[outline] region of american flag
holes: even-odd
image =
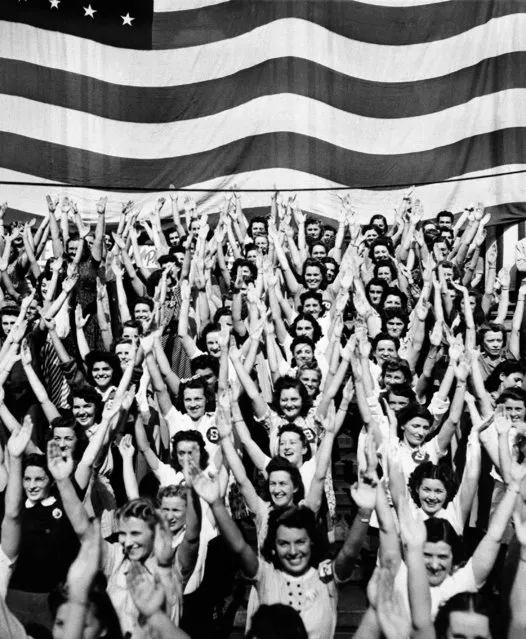
[[[179,188],[195,188],[197,201],[207,211],[217,210],[221,196],[203,189],[254,189],[349,188],[360,219],[366,221],[373,212],[390,213],[400,199],[401,185],[449,182],[418,187],[417,192],[429,217],[442,207],[460,211],[467,203],[480,200],[506,221],[525,214],[526,120],[526,0],[363,0],[292,0],[0,0],[0,181],[37,183],[41,186],[0,185],[0,196],[17,212],[43,214],[45,192],[67,192],[70,185],[90,187],[75,191],[82,210],[94,214],[94,203],[104,189],[115,186],[126,191],[110,197],[109,218],[116,219],[120,201],[132,198],[147,206],[172,183]],[[302,208],[333,218],[339,209],[335,190],[300,194]],[[243,203],[252,209],[269,204],[269,193],[244,193]],[[159,193],[132,194],[132,188],[156,189]]]

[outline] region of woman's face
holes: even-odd
[[[375,263],[389,258],[389,251],[386,246],[382,245],[378,245],[374,247],[373,252],[373,260]]]
[[[172,533],[173,534],[177,533],[184,526],[185,522],[187,506],[186,500],[181,497],[171,496],[166,496],[162,498],[161,503],[160,510]]]
[[[317,319],[321,315],[322,309],[320,302],[316,299],[312,298],[305,299],[303,306],[303,312],[310,314]],[[312,332],[313,335],[313,329]]]
[[[275,547],[277,558],[281,564],[284,571],[292,575],[302,575],[309,569],[312,551],[312,543],[306,529],[290,528],[283,526],[279,526],[276,535]]]
[[[78,439],[73,428],[65,427],[54,427],[53,430],[53,439],[57,444],[62,452],[69,451],[73,451],[77,445]]]
[[[140,344],[139,343],[139,330],[134,327],[128,326],[123,328],[122,334],[122,338],[130,340],[136,345]]]
[[[177,453],[177,460],[180,468],[184,468],[186,463],[190,461],[194,463],[197,467],[201,467],[200,453],[200,449],[197,442],[189,440],[182,440],[177,443],[176,455]]]
[[[441,585],[447,576],[451,574],[453,566],[453,556],[451,546],[442,540],[438,542],[426,542],[424,546],[424,561],[427,572],[429,585],[432,587]]]
[[[325,246],[321,244],[316,244],[313,248],[311,254],[313,258],[320,260],[327,256],[327,250]]]
[[[310,398],[314,397],[318,394],[321,384],[321,380],[320,375],[317,371],[313,370],[302,370],[299,376],[299,379],[304,385]]]
[[[113,369],[110,364],[104,361],[96,362],[93,364],[92,373],[93,380],[95,385],[98,389],[103,390],[107,389],[111,385],[113,374]]]
[[[115,349],[115,353],[119,360],[122,370],[124,370],[129,362],[132,351],[132,344],[127,343],[123,343],[117,345]]]
[[[219,334],[216,330],[207,334],[205,341],[207,351],[209,355],[218,359],[221,354],[221,349],[219,343]]]
[[[471,295],[469,297],[469,304],[472,311],[474,311],[476,306],[476,300],[475,296]],[[464,298],[462,296],[460,303],[460,307],[463,314],[464,314],[464,310],[465,306],[464,302]]]
[[[501,375],[500,380],[501,378],[501,384],[503,390],[510,388],[522,388],[524,380],[524,374],[520,372],[514,372],[508,375]]]
[[[387,266],[382,266],[378,268],[377,277],[384,280],[389,284],[391,284],[392,280],[392,276],[391,269]]]
[[[118,540],[123,548],[124,554],[129,560],[143,561],[149,557],[153,549],[154,533],[147,523],[142,519],[134,517],[124,518],[118,520]]]
[[[250,261],[255,264],[257,260],[257,256],[258,254],[257,249],[252,249],[246,253],[246,259]]]
[[[383,380],[384,386],[389,389],[391,385],[404,383],[406,381],[404,373],[400,370],[396,370],[392,371],[387,370],[384,375]]]
[[[39,502],[45,499],[49,496],[50,492],[51,481],[44,469],[38,466],[29,466],[24,470],[23,479],[23,487],[28,499],[33,502]]]
[[[402,305],[400,297],[398,295],[390,294],[386,297],[384,304],[384,309],[393,309],[400,310],[402,309]]]
[[[279,455],[287,459],[290,463],[299,468],[303,462],[303,458],[307,451],[303,444],[301,439],[298,433],[286,431],[282,433],[279,439]]]
[[[404,442],[413,448],[420,447],[424,442],[431,428],[429,421],[421,417],[415,417],[408,421],[402,428],[404,432]]]
[[[312,362],[314,358],[314,354],[313,350],[310,345],[306,344],[299,344],[294,347],[293,355],[297,366]]]
[[[184,406],[187,413],[191,419],[195,421],[202,417],[205,414],[206,400],[204,389],[200,388],[186,388],[184,391]]]
[[[436,515],[443,507],[447,497],[447,491],[442,481],[438,479],[424,478],[418,490],[418,495],[421,505],[422,510],[428,515],[431,516]]]
[[[394,343],[390,340],[385,339],[379,341],[374,352],[374,355],[378,363],[380,364],[384,362],[397,356],[396,348]]]
[[[369,297],[370,303],[374,306],[380,304],[383,292],[383,287],[375,285],[371,285],[369,289]]]
[[[306,336],[313,340],[314,332],[314,328],[312,324],[308,319],[302,319],[297,322],[296,327],[296,337],[302,337]]]
[[[51,281],[50,279],[43,278],[40,283],[40,291],[43,298],[45,298],[46,297],[49,290],[50,285]]]
[[[74,416],[77,422],[82,428],[87,429],[91,427],[95,422],[96,407],[94,403],[88,402],[79,397],[73,397],[72,410]]]
[[[281,391],[279,401],[280,409],[283,414],[288,420],[292,420],[299,416],[302,406],[302,398],[300,392],[295,388],[288,388]]]
[[[105,628],[101,622],[96,616],[94,612],[93,606],[88,606],[86,610],[82,639],[99,639],[106,636]],[[58,607],[52,630],[53,639],[68,639],[64,633],[66,623],[70,615],[70,603],[67,602]]]
[[[402,395],[397,395],[393,392],[389,392],[388,397],[388,404],[391,409],[396,413],[397,413],[404,408],[408,406],[410,402],[409,398]]]
[[[402,319],[397,317],[393,317],[386,321],[386,333],[393,337],[400,338],[405,330],[405,324]]]
[[[306,267],[305,274],[305,284],[308,289],[315,290],[319,289],[321,285],[322,279],[322,273],[320,268],[314,265]]]
[[[446,636],[447,639],[492,639],[489,619],[487,616],[471,611],[452,611],[449,617],[449,624]]]
[[[335,282],[334,281],[336,277],[336,267],[333,263],[329,262],[327,262],[326,264],[325,262],[326,272],[326,278],[329,283]]]
[[[491,357],[498,357],[500,354],[503,347],[503,337],[501,331],[489,331],[485,333],[483,340],[483,348],[486,353]]]
[[[254,243],[261,254],[267,254],[268,252],[269,245],[268,238],[266,235],[257,235],[254,239]]]
[[[294,494],[296,492],[290,474],[285,471],[273,471],[269,476],[268,481],[270,497],[274,506],[279,508],[292,506]]]

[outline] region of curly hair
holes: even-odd
[[[163,498],[178,498],[183,499],[186,503],[188,500],[188,489],[186,485],[174,485],[173,484],[169,485],[160,487],[157,496],[157,500],[160,505]]]
[[[283,416],[280,406],[280,402],[281,394],[284,390],[293,389],[297,390],[301,397],[302,401],[302,406],[300,412],[300,416],[305,416],[309,411],[311,404],[306,388],[301,381],[288,375],[278,378],[274,386],[273,401],[273,406],[275,410],[279,415]]]
[[[210,411],[213,404],[213,398],[210,393],[206,382],[201,376],[195,376],[186,381],[181,381],[180,387],[175,406],[178,411],[184,414],[187,412],[184,403],[184,397],[186,389],[202,389],[204,394],[205,402],[205,411]]]
[[[321,275],[321,280],[320,284],[319,289],[324,290],[327,285],[326,272],[325,265],[320,261],[312,257],[308,257],[303,264],[301,278],[303,285],[306,286],[305,281],[305,276],[307,268],[311,267],[315,267],[319,268]]]
[[[311,552],[310,565],[316,567],[322,561],[324,552],[324,544],[322,535],[316,524],[315,516],[311,509],[304,506],[292,506],[285,509],[278,509],[271,511],[269,515],[267,535],[261,549],[261,554],[264,559],[275,566],[278,570],[282,568],[275,551],[277,532],[280,526],[288,528],[301,529],[305,530],[311,541]]]
[[[397,430],[397,435],[401,440],[403,437],[403,427],[410,421],[415,418],[421,418],[428,421],[431,427],[434,421],[434,418],[427,408],[417,403],[412,403],[400,411],[397,416],[398,423]]]
[[[446,493],[446,498],[443,505],[444,508],[452,501],[458,491],[459,483],[456,473],[448,464],[441,462],[434,464],[429,461],[417,466],[408,479],[408,486],[412,499],[420,509],[421,503],[418,492],[424,479],[431,479],[440,481],[444,486]]]
[[[75,384],[71,386],[71,391],[68,399],[68,403],[71,409],[73,406],[73,399],[78,398],[83,400],[87,403],[95,404],[95,422],[98,423],[102,417],[103,407],[103,403],[102,398],[98,391],[93,386],[86,384]]]
[[[306,435],[302,428],[295,424],[287,424],[279,428],[278,435],[278,441],[285,432],[291,432],[297,434],[301,441],[302,447],[307,450],[303,456],[303,462],[308,461],[312,456],[312,451]]]
[[[311,361],[315,361],[315,343],[311,338],[306,335],[302,335],[294,338],[290,346],[290,350],[292,355],[292,367],[297,365],[295,358],[294,352],[298,346],[303,345],[310,347],[312,351],[312,357]]]

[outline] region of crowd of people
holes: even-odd
[[[526,637],[526,396],[521,341],[526,285],[519,282],[510,295],[510,272],[504,268],[497,273],[498,247],[485,241],[490,216],[481,204],[455,215],[445,209],[429,217],[411,191],[406,192],[390,225],[381,213],[359,225],[349,196],[342,198],[336,222],[327,223],[302,211],[295,195],[274,193],[266,216],[246,218],[239,193],[228,193],[214,221],[174,189],[146,213],[127,201],[115,228],[106,225],[106,199],[98,201],[96,225],[90,228],[73,199],[47,196],[48,215],[30,222],[3,223],[8,204],[0,206],[0,634],[3,639],[226,638],[246,608],[246,637],[257,639],[331,639],[338,625],[338,595],[350,581],[364,584],[368,605],[354,636],[363,639],[492,639]],[[336,481],[343,439],[352,446],[352,467],[344,475],[351,502],[343,504]],[[526,268],[526,243],[516,244],[517,277]],[[144,265],[142,248],[154,246],[157,264]]]

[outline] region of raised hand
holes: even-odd
[[[190,298],[191,288],[189,283],[186,279],[181,281],[180,287],[180,291],[181,297],[182,302],[189,302]]]
[[[132,441],[132,435],[128,434],[122,437],[119,443],[118,447],[122,458],[132,460],[135,450]]]
[[[497,250],[497,245],[494,241],[487,250],[486,253],[486,260],[488,265],[491,266],[496,264],[497,256],[498,255]]]
[[[502,405],[498,405],[495,411],[494,420],[493,422],[496,430],[499,435],[503,435],[507,433],[510,429],[512,425],[511,419],[507,413]]]
[[[77,283],[79,278],[79,275],[78,270],[77,272],[67,276],[64,280],[62,284],[63,291],[68,294],[71,293],[71,292]]]
[[[376,609],[378,621],[385,639],[405,639],[411,636],[412,626],[411,617],[406,607],[403,603],[401,595],[394,587],[394,575],[391,569],[385,568],[380,568],[378,578],[377,608]]]
[[[212,470],[200,472],[194,479],[194,489],[196,493],[210,505],[220,500],[220,488],[219,484],[218,473]]]
[[[31,350],[28,343],[26,339],[24,339],[21,344],[21,348],[20,352],[21,360],[23,366],[32,366],[32,355]]]
[[[432,330],[429,336],[431,345],[436,347],[440,346],[442,342],[443,326],[443,321],[436,321]]]
[[[90,317],[89,313],[86,317],[83,317],[82,307],[78,303],[75,308],[75,324],[78,329],[83,329],[89,320]]]
[[[148,571],[144,565],[137,561],[132,561],[126,575],[127,588],[136,607],[143,616],[147,618],[162,610],[164,606],[166,597],[165,592],[157,574],[153,575]]]
[[[74,463],[69,450],[62,451],[59,446],[53,439],[48,442],[47,453],[48,470],[56,481],[61,481],[70,477],[74,468]]]
[[[54,213],[57,207],[59,202],[59,198],[55,195],[53,198],[51,195],[47,194],[46,197],[47,206],[50,213]]]
[[[423,547],[426,541],[427,536],[427,532],[421,512],[416,510],[413,515],[407,499],[403,499],[400,504],[398,513],[401,537],[404,546],[409,547]]]
[[[165,567],[171,565],[174,553],[174,549],[172,547],[172,534],[164,520],[162,522],[158,522],[155,527],[154,548],[153,548],[155,557],[159,566],[163,566]]]
[[[26,415],[21,426],[12,432],[8,441],[7,446],[9,453],[11,457],[22,457],[30,441],[33,427],[33,423],[30,416]]]

